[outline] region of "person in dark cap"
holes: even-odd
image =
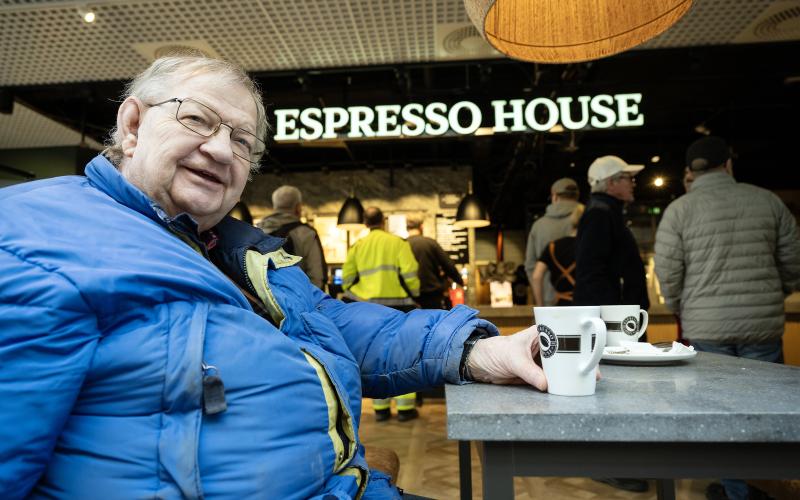
[[[577,182],[572,179],[564,177],[554,182],[551,187],[551,202],[546,208],[545,214],[533,223],[529,233],[526,248],[525,271],[532,287],[534,283],[533,274],[536,266],[536,262],[549,242],[569,235],[572,230],[572,225],[570,221],[570,216],[577,206],[580,193]],[[555,305],[555,290],[552,286],[548,270],[543,277],[543,289],[544,303],[536,303],[536,305]]]
[[[710,136],[694,141],[687,150],[686,163],[694,179],[690,190],[667,207],[657,231],[655,247],[655,267],[666,306],[679,316],[684,336],[698,350],[781,363],[783,359],[782,338],[784,331],[784,298],[800,284],[800,245],[795,218],[780,199],[770,191],[751,185],[737,182],[733,176],[730,148],[722,138]],[[747,498],[748,486],[744,481],[722,480],[724,491],[729,499]]]

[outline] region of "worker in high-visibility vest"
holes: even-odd
[[[365,210],[365,224],[370,230],[370,234],[356,242],[349,250],[342,272],[342,286],[345,291],[344,301],[365,301],[377,303],[407,312],[416,308],[414,297],[419,296],[420,282],[417,275],[418,265],[409,243],[403,239],[384,230],[385,219],[381,210],[376,207],[370,207]],[[416,393],[395,396],[399,421],[415,419],[418,415],[416,408]],[[373,399],[373,405],[377,421],[389,420],[391,414],[391,399]]]

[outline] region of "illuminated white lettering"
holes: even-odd
[[[581,96],[577,98],[580,105],[581,113],[580,121],[574,121],[572,118],[572,108],[571,104],[574,98],[568,97],[560,97],[556,99],[560,106],[560,118],[561,122],[566,129],[575,130],[585,128],[589,121],[589,106],[590,96]]]
[[[640,93],[631,93],[629,94],[619,94],[614,96],[618,104],[618,116],[619,118],[616,125],[621,127],[626,126],[642,126],[644,123],[644,116],[639,113],[638,103],[640,103],[642,96]]]
[[[299,138],[299,130],[296,129],[296,120],[300,111],[299,109],[283,109],[275,111],[276,121],[276,133],[273,139],[277,141],[284,140],[291,140]]]
[[[592,112],[605,118],[605,120],[600,120],[597,116],[593,116],[590,121],[592,127],[601,129],[613,126],[616,120],[616,115],[614,110],[609,106],[613,104],[614,100],[610,95],[601,94],[596,96],[591,99],[590,106]],[[603,103],[609,105],[604,107]]]
[[[352,106],[347,108],[350,114],[350,132],[348,133],[348,137],[353,138],[370,137],[374,137],[375,133],[370,126],[370,123],[374,120],[375,114],[372,108],[364,106]]]
[[[336,138],[338,129],[347,124],[349,115],[346,109],[339,107],[329,107],[323,108],[323,112],[325,119],[325,131],[322,137],[328,139]]]
[[[321,138],[323,133],[323,126],[319,119],[322,117],[322,110],[318,108],[306,108],[300,115],[300,122],[304,127],[300,132],[300,138],[304,140],[315,140]]]
[[[455,104],[449,111],[448,117],[450,128],[459,134],[472,134],[480,127],[482,120],[482,114],[478,106],[471,102],[467,101],[462,101]],[[459,121],[459,113],[463,109],[468,110],[471,116],[471,120],[470,125],[466,127],[462,127]]]
[[[376,135],[380,137],[386,137],[401,136],[401,128],[398,124],[398,115],[401,111],[401,105],[380,105],[375,107],[378,125],[377,128]],[[388,130],[388,126],[392,126],[392,128]]]
[[[525,107],[525,120],[528,126],[533,129],[539,131],[546,131],[552,128],[559,121],[559,114],[557,104],[550,99],[546,98],[535,98]],[[535,112],[537,105],[544,105],[547,110],[547,121],[543,123],[536,122]]]
[[[404,124],[402,127],[402,135],[411,137],[418,136],[424,133],[425,129],[425,122],[422,117],[424,108],[421,104],[416,103],[412,103],[403,107],[401,114]]]
[[[505,121],[509,118],[513,119],[513,126],[509,129],[514,132],[519,131],[524,131],[526,128],[523,122],[523,105],[525,101],[522,99],[515,99],[510,101],[501,100],[497,100],[490,102],[494,109],[495,122],[494,129],[495,132],[505,132],[509,131]],[[513,109],[509,112],[504,110],[506,103],[510,104]]]
[[[425,107],[425,118],[427,119],[428,123],[425,130],[428,135],[441,135],[446,133],[448,129],[448,120],[444,113],[447,111],[447,107],[444,103],[438,102],[434,102]]]

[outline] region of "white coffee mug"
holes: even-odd
[[[539,339],[542,364],[548,383],[548,390],[550,394],[570,396],[594,395],[596,387],[596,368],[603,354],[603,350],[606,343],[606,327],[600,316],[600,306],[564,306],[562,307],[534,307],[534,313]]]
[[[606,325],[607,333],[607,346],[621,346],[623,341],[637,341],[644,333],[648,325],[648,316],[647,311],[640,309],[640,305],[604,305],[599,307],[601,308],[601,316]]]

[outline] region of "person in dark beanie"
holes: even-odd
[[[655,246],[655,269],[667,307],[679,316],[684,337],[698,350],[781,363],[783,359],[782,338],[784,331],[784,298],[800,284],[800,245],[795,218],[781,200],[770,191],[734,180],[730,148],[722,138],[711,136],[694,141],[686,152],[686,163],[694,178],[690,190],[668,206],[658,227]],[[748,484],[739,480],[723,480],[724,494],[731,499],[743,499],[748,497]]]

